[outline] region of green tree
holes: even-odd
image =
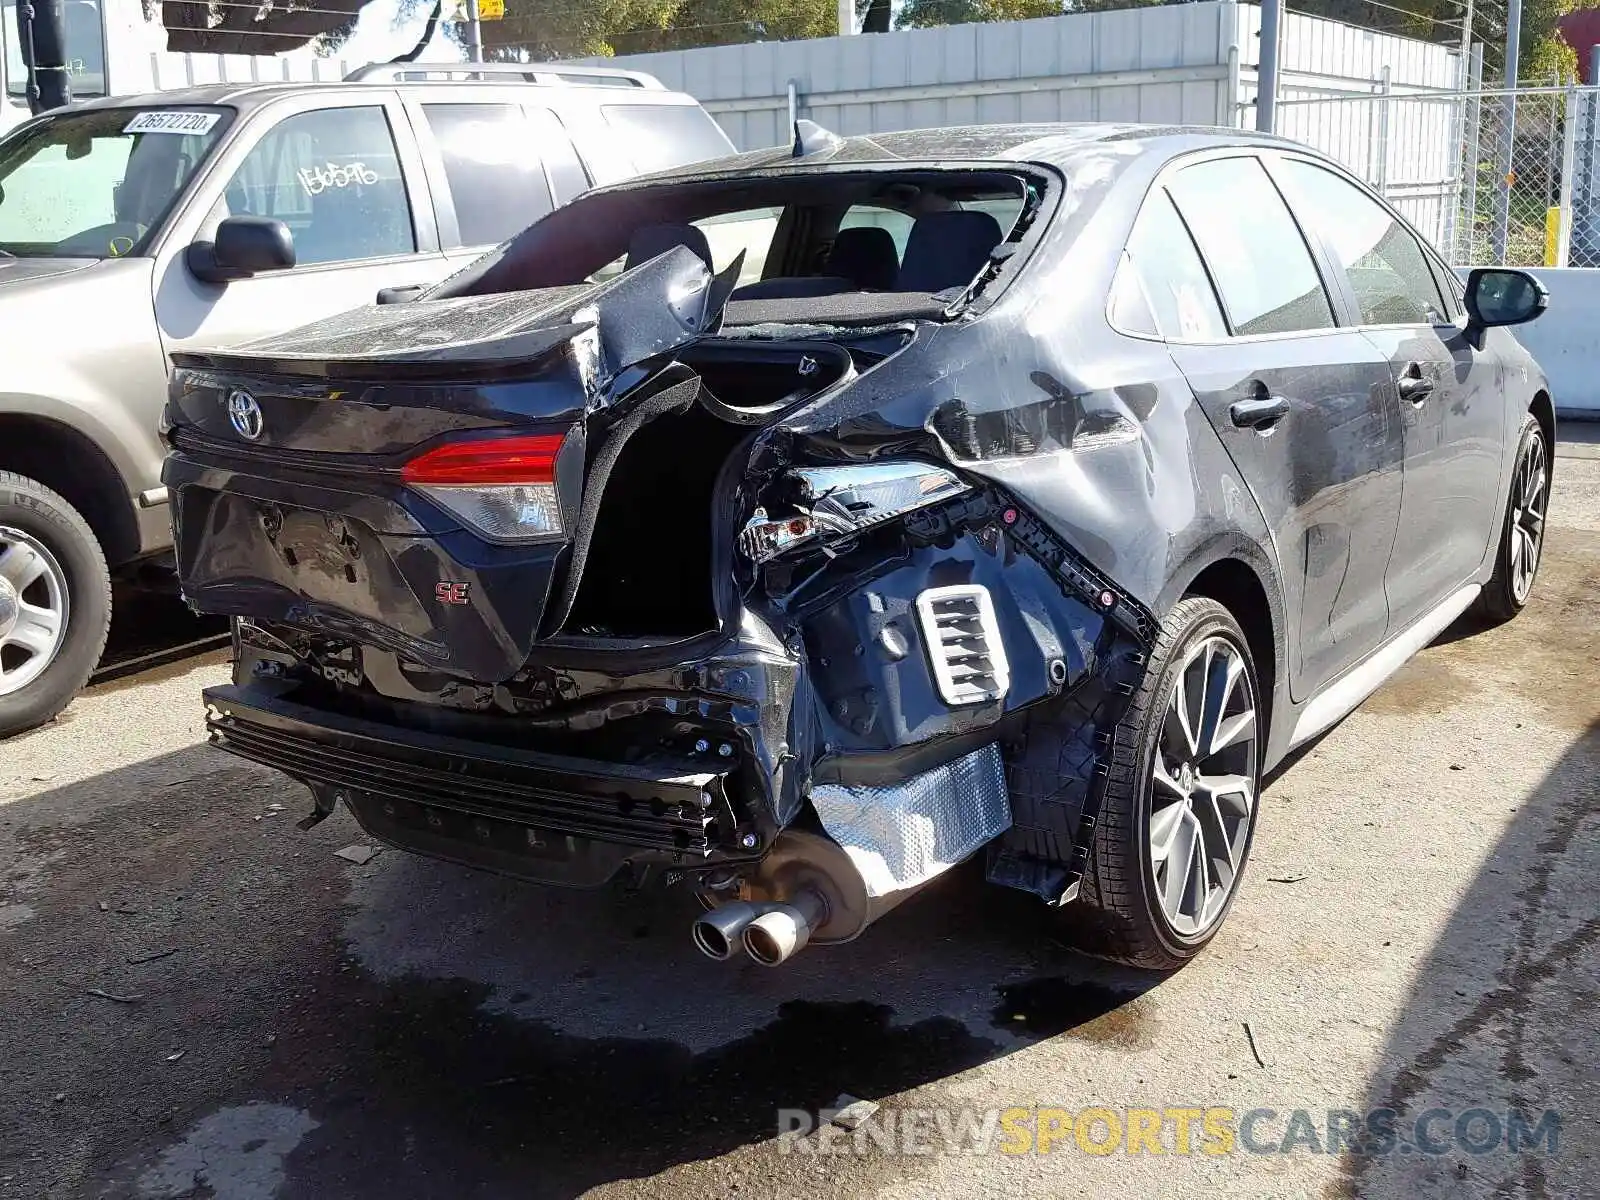
[[[830,36],[837,32],[834,0],[508,0],[505,19],[483,25],[485,48],[492,59],[531,60],[629,54],[723,44]]]
[[[919,28],[975,22],[1008,21],[1056,16],[1077,7],[1060,0],[906,0],[896,20],[897,27],[902,29]],[[1133,7],[1125,1],[1120,7]]]

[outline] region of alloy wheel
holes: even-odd
[[[1548,476],[1546,451],[1543,436],[1536,430],[1529,439],[1512,484],[1509,559],[1509,574],[1513,595],[1519,605],[1525,603],[1530,593],[1540,558],[1548,497]]]
[[[1187,938],[1202,935],[1221,918],[1243,864],[1258,788],[1257,702],[1243,653],[1229,638],[1211,635],[1190,647],[1175,678],[1154,752],[1149,798],[1148,847],[1152,876],[1162,912],[1174,932]]]
[[[53,555],[41,542],[15,528],[0,525],[0,696],[13,694],[32,683],[50,666],[65,640],[69,615],[69,595],[63,570]]]

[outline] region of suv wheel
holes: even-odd
[[[1170,971],[1196,955],[1218,931],[1234,897],[1247,860],[1256,823],[1261,738],[1264,732],[1255,668],[1243,632],[1227,609],[1208,598],[1187,598],[1173,608],[1150,655],[1146,675],[1115,735],[1116,759],[1111,765],[1095,839],[1079,900],[1062,912],[1083,950],[1140,967]]]
[[[103,649],[109,626],[111,603],[109,572],[102,550],[84,518],[60,496],[34,480],[0,470],[0,737],[44,724],[58,714],[85,684]]]

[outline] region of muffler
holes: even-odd
[[[830,839],[804,830],[789,829],[780,834],[754,874],[740,881],[739,898],[716,905],[693,923],[692,936],[696,947],[713,960],[727,961],[740,944],[753,960],[767,966],[781,965],[809,943],[832,944],[853,940],[873,921],[919,889],[913,886],[886,896],[871,896],[861,875],[843,849]]]

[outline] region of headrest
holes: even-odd
[[[898,251],[889,230],[874,226],[861,226],[838,230],[827,260],[827,273],[853,280],[861,289],[886,291],[894,289],[900,268]]]
[[[979,211],[952,210],[927,214],[917,219],[912,226],[897,284],[897,291],[937,293],[951,287],[963,287],[971,281],[985,261],[1002,240],[1003,234],[998,222],[989,214]]]
[[[631,269],[660,255],[677,246],[684,246],[701,258],[708,270],[713,270],[710,248],[705,234],[695,226],[687,224],[664,223],[643,226],[635,230],[630,238],[624,269]]]

